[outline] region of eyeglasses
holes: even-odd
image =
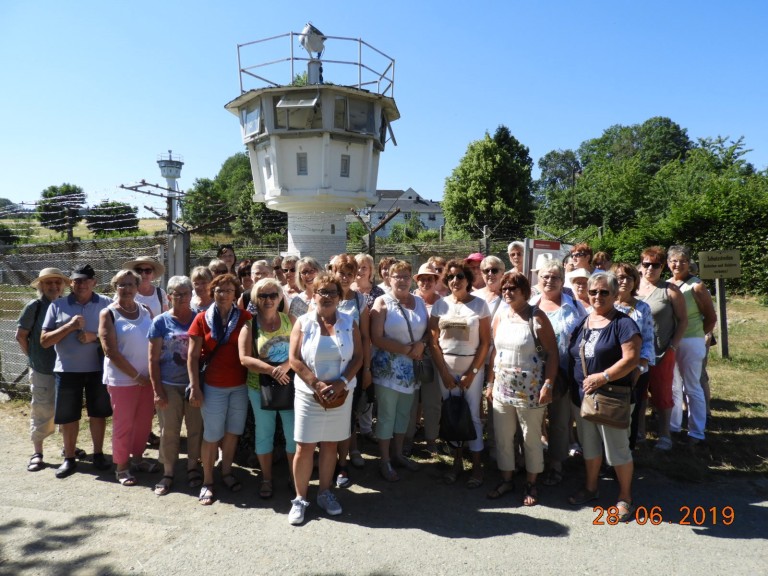
[[[645,269],[646,268],[658,269],[662,267],[662,263],[652,262],[642,262],[641,266],[642,265]]]
[[[487,275],[494,275],[498,273],[500,269],[496,268],[489,268],[484,270],[483,269],[483,273]]]
[[[545,275],[547,276],[542,276],[540,277],[543,281],[548,282],[558,282],[562,280],[562,277],[554,275]]]
[[[517,286],[512,286],[508,285],[501,288],[501,292],[506,292],[513,293],[519,289],[519,287]]]
[[[334,290],[332,290],[334,291],[321,289],[316,291],[316,294],[324,298],[335,298],[339,296],[339,295],[338,291]]]
[[[574,252],[570,255],[574,257],[583,257],[587,256],[587,253],[583,252]]]
[[[265,300],[269,299],[272,300],[276,300],[280,297],[278,293],[268,293],[264,294],[260,293],[257,295],[258,299]]]
[[[683,264],[688,264],[689,262],[688,260],[684,259],[670,259],[669,262],[670,265]]]
[[[446,280],[450,282],[451,281],[455,279],[460,281],[466,279],[466,277],[464,273],[458,273],[456,274],[449,274],[446,276]]]
[[[136,283],[121,283],[116,285],[118,289],[122,289],[129,288],[129,287],[136,288],[137,287]]]
[[[151,268],[134,268],[134,271],[138,273],[139,274],[149,274],[154,273],[154,268],[150,267]]]
[[[294,268],[289,268],[291,269],[286,268],[282,268],[282,271],[285,273],[295,273],[296,271],[296,269]]]
[[[231,294],[235,293],[235,289],[220,289],[218,288],[214,290],[215,295],[216,294],[222,295],[225,294]]]
[[[590,289],[589,291],[588,289],[588,294],[593,297],[597,296],[598,294],[603,297],[606,297],[610,295],[610,291],[606,289],[596,290],[598,289]]]
[[[314,269],[310,268],[306,269],[301,270],[300,274],[303,275],[308,275],[317,274],[318,271]]]

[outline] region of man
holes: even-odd
[[[464,261],[464,264],[472,270],[473,280],[472,287],[474,291],[485,287],[485,282],[480,268],[482,260],[486,257],[479,252],[470,254]]]
[[[57,268],[44,268],[30,285],[38,290],[38,298],[28,303],[24,308],[17,322],[17,329],[15,337],[25,355],[28,357],[30,386],[32,398],[30,420],[30,431],[34,452],[27,465],[27,470],[31,472],[42,470],[45,466],[43,455],[43,440],[54,433],[54,419],[55,387],[54,368],[56,356],[54,349],[46,349],[41,346],[40,339],[43,322],[50,304],[64,294],[64,287],[70,285],[70,279]]]
[[[525,273],[523,265],[524,243],[520,241],[513,241],[508,246],[507,252],[511,267],[510,271]]]
[[[75,450],[82,410],[83,393],[85,393],[86,404],[93,444],[93,464],[97,470],[107,470],[112,466],[103,453],[103,444],[107,417],[112,415],[110,398],[102,380],[102,360],[98,338],[99,312],[110,304],[110,299],[94,292],[96,282],[94,269],[88,264],[75,267],[70,277],[72,281],[72,292],[68,296],[57,299],[48,308],[42,327],[41,344],[43,348],[54,347],[56,354],[54,369],[55,381],[55,409],[54,422],[60,425],[64,442],[65,460],[55,473],[57,478],[66,478],[76,471]]]

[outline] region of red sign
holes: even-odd
[[[561,243],[557,241],[539,240],[533,240],[533,249],[553,250],[558,251],[561,247]]]

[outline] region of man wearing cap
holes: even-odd
[[[88,264],[75,267],[70,277],[72,281],[72,293],[51,303],[46,313],[42,328],[41,344],[44,349],[54,347],[56,354],[54,369],[55,383],[55,407],[54,422],[60,425],[64,441],[65,461],[56,471],[56,478],[66,478],[76,470],[75,450],[82,410],[83,393],[85,392],[86,404],[93,444],[93,466],[100,471],[108,469],[112,466],[103,453],[103,444],[107,417],[112,415],[110,397],[102,381],[103,364],[97,335],[100,311],[109,305],[110,299],[94,292],[96,282],[94,269]]]
[[[135,301],[146,306],[151,312],[153,318],[158,316],[163,312],[168,310],[168,300],[165,291],[161,288],[154,285],[153,281],[165,273],[165,267],[155,259],[150,257],[142,257],[126,262],[122,265],[122,269],[135,271],[141,278],[137,293],[135,297]]]
[[[481,253],[477,252],[471,254],[464,259],[464,264],[472,270],[473,280],[472,289],[477,290],[485,287],[485,282],[482,273],[480,269],[482,260],[486,257]]]
[[[69,286],[70,282],[69,278],[57,268],[44,268],[30,285],[38,290],[38,298],[28,303],[22,311],[17,323],[16,339],[24,353],[28,357],[30,388],[32,397],[30,419],[30,430],[34,452],[28,463],[27,470],[32,472],[42,470],[45,466],[43,458],[43,440],[54,433],[54,417],[55,388],[54,367],[56,355],[54,350],[43,348],[40,343],[40,338],[43,322],[50,304],[64,294],[65,286]]]

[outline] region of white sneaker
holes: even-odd
[[[317,505],[329,515],[334,516],[342,514],[342,508],[335,495],[328,489],[318,494],[317,501]]]
[[[295,499],[291,500],[292,506],[288,516],[289,525],[299,525],[303,523],[306,509],[310,504],[309,502],[299,497]]]

